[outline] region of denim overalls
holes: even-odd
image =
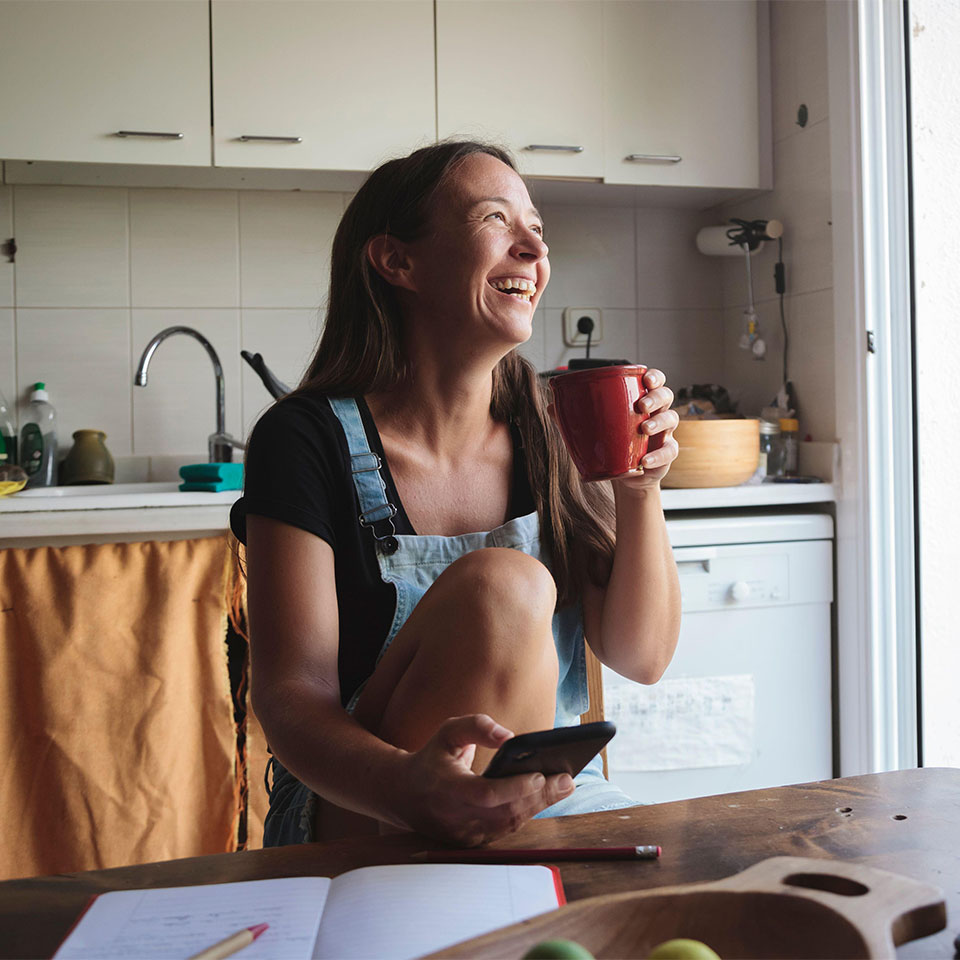
[[[551,566],[540,541],[537,512],[513,519],[491,531],[450,537],[438,536],[395,535],[392,519],[397,508],[388,501],[379,458],[370,448],[357,404],[353,398],[329,398],[330,404],[344,430],[350,455],[353,480],[360,507],[359,524],[370,529],[378,543],[376,553],[383,581],[395,584],[397,599],[393,621],[377,660],[382,656],[424,593],[448,565],[469,552],[487,547],[515,548]],[[555,612],[552,623],[559,665],[555,727],[576,725],[588,706],[585,654],[580,603]],[[270,791],[270,808],[265,822],[264,847],[312,841],[317,796],[272,757],[267,769],[273,768],[273,787]],[[576,791],[536,816],[549,817],[628,807],[637,803],[603,778],[601,758],[598,754],[575,779]],[[360,686],[346,707],[352,713],[362,690]]]

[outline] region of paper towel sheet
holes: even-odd
[[[617,725],[617,734],[607,747],[610,771],[655,771],[748,764],[753,758],[755,739],[754,676],[744,675],[667,679],[651,686],[637,684],[604,671],[604,715]]]

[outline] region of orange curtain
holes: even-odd
[[[252,709],[250,697],[249,655],[246,661],[246,668],[239,695],[245,709],[243,754],[241,758],[241,774],[243,803],[246,813],[246,836],[245,849],[258,849],[263,847],[264,822],[269,806],[269,799],[265,784],[265,772],[270,753],[264,732]],[[237,565],[230,611],[231,624],[236,632],[248,642],[247,623],[247,599],[245,571],[245,546],[232,537],[231,546],[237,557]]]
[[[241,798],[234,723],[225,647],[227,609],[234,585],[235,558],[225,536],[195,540],[0,550],[0,805],[4,838],[0,848],[0,878],[76,871],[235,850]]]

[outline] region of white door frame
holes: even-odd
[[[842,485],[837,504],[837,554],[838,702],[840,773],[844,776],[917,765],[916,630],[911,305],[908,236],[906,104],[903,9],[900,0],[835,0],[826,4],[829,70],[835,321],[837,431],[841,447]]]

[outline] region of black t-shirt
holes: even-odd
[[[372,531],[359,525],[359,506],[352,479],[346,436],[324,395],[298,395],[277,401],[258,421],[248,442],[243,495],[233,506],[230,517],[231,527],[238,540],[246,544],[246,515],[255,514],[286,522],[318,536],[330,544],[335,554],[335,577],[339,611],[339,677],[342,703],[346,704],[359,685],[371,674],[395,613],[396,588],[381,579]],[[381,456],[388,500],[398,508],[394,523],[397,534],[415,534],[395,488],[377,429],[365,401],[356,399],[371,450]],[[535,509],[518,432],[512,427],[514,446],[513,476],[507,520],[527,514]]]

